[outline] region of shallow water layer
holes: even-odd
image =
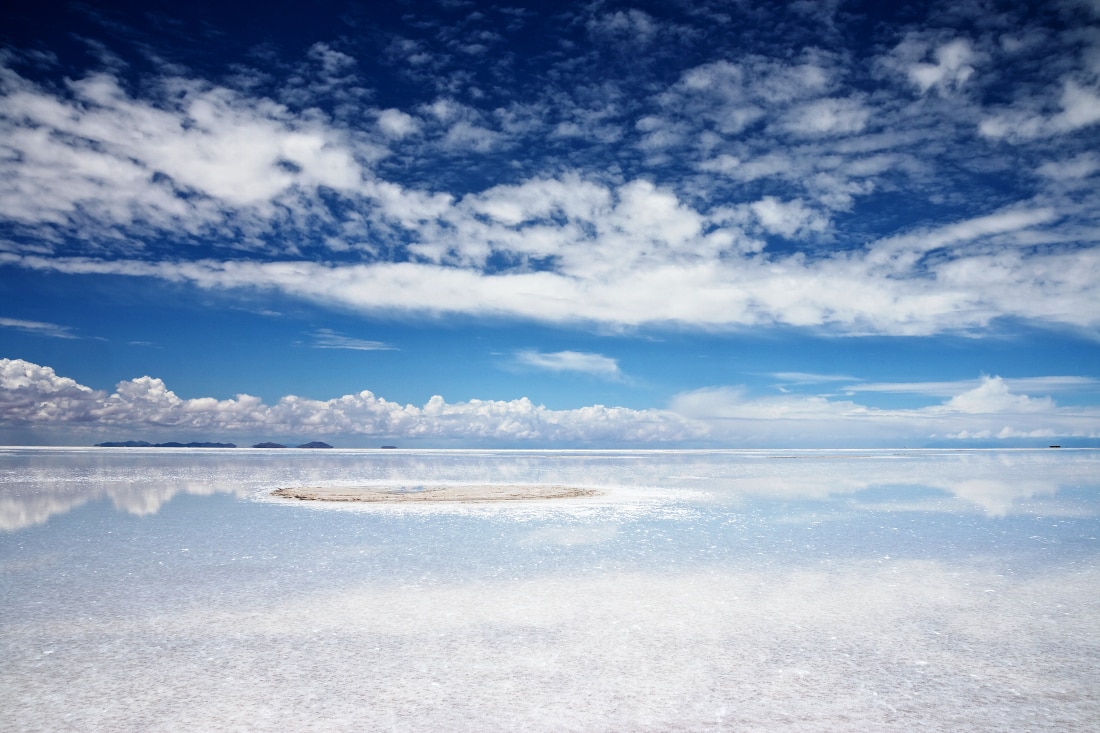
[[[0,731],[509,730],[558,731],[781,730],[1095,730],[1100,722],[1100,451],[769,452],[765,451],[553,452],[0,449]],[[592,488],[596,495],[539,502],[382,504],[297,502],[271,495],[276,487],[503,486],[538,484]]]

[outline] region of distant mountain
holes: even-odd
[[[146,441],[122,441],[120,442],[106,442],[94,445],[94,447],[106,447],[110,448],[119,447],[143,447],[166,448],[237,448],[236,444],[231,443],[199,442],[179,443],[181,442],[150,443]]]
[[[112,441],[97,444],[93,447],[119,448],[237,448],[237,444],[229,443],[205,442],[193,442],[185,443],[175,442],[153,443],[142,440],[130,440],[126,441]],[[319,440],[296,446],[303,449],[330,449],[334,447]],[[252,448],[271,449],[289,447],[280,443],[268,442],[263,442],[252,446]]]

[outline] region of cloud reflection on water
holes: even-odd
[[[629,489],[631,497],[658,497],[662,502],[707,500],[729,503],[769,500],[824,502],[846,498],[846,507],[862,510],[980,511],[989,516],[1093,513],[1065,492],[1100,485],[1100,451],[916,451],[910,452],[762,451],[519,452],[497,451],[327,451],[321,454],[271,451],[5,449],[0,452],[0,530],[13,531],[45,522],[86,503],[107,499],[120,511],[139,516],[154,514],[177,495],[231,494],[245,499],[268,487],[329,485],[398,484],[414,482],[545,483],[601,487],[613,493]]]

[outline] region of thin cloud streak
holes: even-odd
[[[802,385],[826,383],[839,382],[859,382],[857,378],[844,375],[837,375],[821,374],[802,372],[773,372],[768,375],[789,384],[798,384]]]
[[[533,350],[522,350],[515,355],[516,362],[520,365],[553,372],[572,372],[586,374],[616,381],[621,380],[623,375],[616,360],[599,354],[573,351],[569,350],[549,353],[544,353]]]
[[[364,351],[374,351],[397,350],[395,347],[380,341],[361,339],[344,335],[331,329],[321,328],[312,333],[313,340],[310,345],[314,348],[323,349],[340,349]]]
[[[0,318],[0,328],[8,328],[53,338],[68,339],[75,339],[80,338],[73,334],[70,327],[51,323],[7,318]]]
[[[904,394],[917,394],[942,397],[954,395],[973,388],[979,384],[981,380],[955,380],[953,381],[879,383],[861,383],[846,385],[841,389],[846,393],[867,392],[874,392]],[[1100,381],[1094,378],[1079,376],[1050,376],[1048,377],[1016,378],[1006,378],[1002,381],[1011,389],[1018,392],[1041,393],[1070,392],[1076,393],[1097,391]]]

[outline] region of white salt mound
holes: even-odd
[[[308,501],[396,503],[421,502],[452,502],[465,503],[539,500],[596,496],[603,493],[594,489],[567,486],[534,484],[526,485],[490,484],[486,485],[389,486],[351,487],[346,486],[281,488],[272,492],[272,496]]]

